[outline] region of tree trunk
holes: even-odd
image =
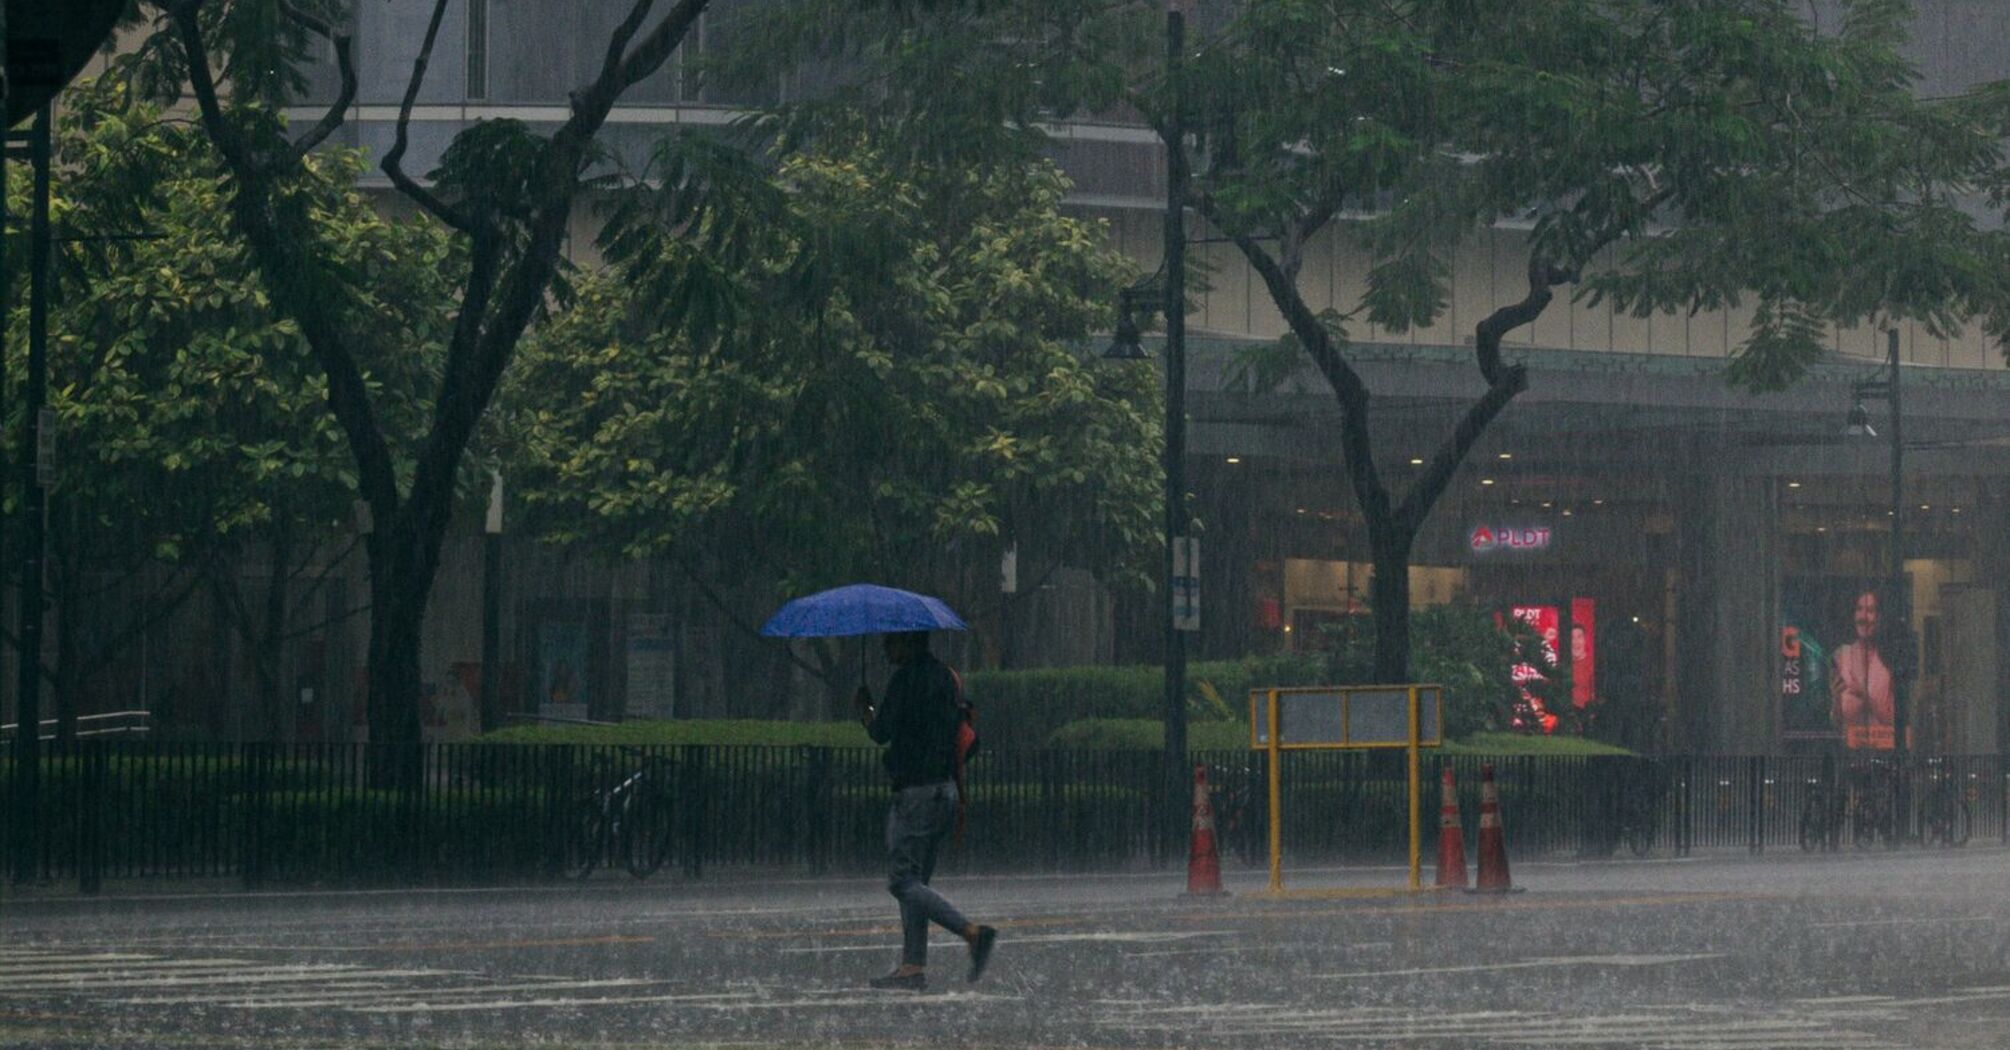
[[[1378,684],[1397,684],[1410,682],[1410,597],[1409,564],[1414,536],[1405,534],[1392,527],[1374,528],[1371,523],[1370,540],[1373,571],[1371,586],[1371,610],[1375,627],[1374,658],[1374,681]]]
[[[433,574],[399,571],[387,549],[391,543],[381,541],[371,544],[371,611],[366,711],[368,722],[373,787],[406,788],[418,785],[422,769],[420,634]]]

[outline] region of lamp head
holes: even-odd
[[[1851,437],[1876,437],[1877,433],[1870,422],[1868,413],[1862,401],[1858,399],[1849,412],[1844,433]]]

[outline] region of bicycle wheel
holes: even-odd
[[[666,798],[644,795],[631,799],[623,820],[623,857],[628,871],[636,879],[645,879],[659,870],[668,858],[673,837],[672,820],[674,813]]]
[[[1644,858],[1651,853],[1656,835],[1656,829],[1651,822],[1644,819],[1639,819],[1628,823],[1624,831],[1624,837],[1631,853],[1636,857]]]
[[[577,880],[586,878],[598,866],[605,855],[609,830],[604,810],[598,802],[584,802],[574,818],[567,822],[558,860],[558,873],[566,879]]]
[[[1852,818],[1852,840],[1858,849],[1868,849],[1875,845],[1880,823],[1879,817],[1870,807],[1860,803]]]
[[[1972,812],[1966,801],[1954,800],[1943,814],[1944,820],[1941,837],[1941,841],[1950,848],[1959,848],[1966,845],[1972,833]]]

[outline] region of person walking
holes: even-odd
[[[925,990],[929,924],[933,922],[962,937],[969,947],[967,980],[975,983],[983,974],[996,943],[996,928],[971,922],[929,885],[940,844],[954,823],[958,809],[957,729],[962,720],[959,681],[953,672],[930,652],[928,631],[912,631],[883,635],[886,658],[895,668],[887,684],[883,703],[875,706],[869,689],[862,684],[853,699],[858,715],[874,742],[885,746],[884,761],[895,792],[886,823],[886,843],[889,854],[888,892],[899,902],[903,933],[902,962],[892,971],[870,981],[872,988]]]

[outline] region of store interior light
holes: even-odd
[[[1602,498],[1600,499],[1594,499],[1593,504],[1596,506],[1603,506],[1605,502]]]
[[[1553,505],[1553,501],[1543,501],[1540,506],[1544,509],[1550,509]]]
[[[1566,508],[1560,513],[1564,517],[1569,517],[1573,515],[1573,510]]]
[[[1296,513],[1302,515],[1308,513],[1308,508],[1300,507],[1296,509]]]
[[[1417,466],[1423,465],[1424,461],[1421,457],[1414,457],[1410,459],[1410,465]]]
[[[1919,508],[1922,511],[1927,511],[1931,509],[1930,504],[1921,504]]]
[[[1791,489],[1797,489],[1802,487],[1802,483],[1798,481],[1789,481],[1786,486]]]
[[[1512,460],[1513,454],[1509,452],[1502,452],[1498,454],[1498,459],[1505,461]]]
[[[1225,462],[1229,464],[1240,464],[1242,461],[1240,457],[1234,456],[1226,457]]]
[[[1484,486],[1491,486],[1495,484],[1495,480],[1490,478],[1483,478],[1480,483]]]
[[[1826,526],[1818,526],[1815,531],[1818,533],[1824,533],[1828,531]]]

